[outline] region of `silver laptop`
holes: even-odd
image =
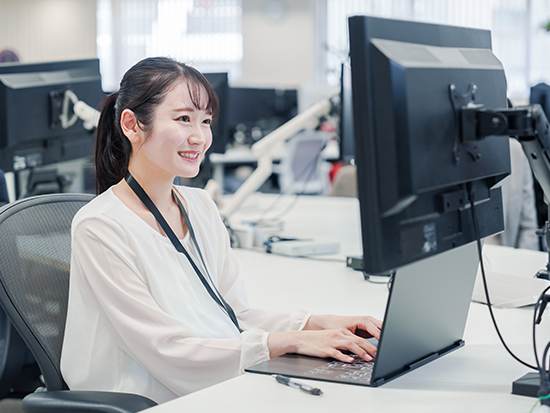
[[[471,243],[399,268],[394,277],[387,305],[376,357],[371,363],[358,358],[352,363],[345,363],[330,359],[325,359],[294,354],[283,355],[244,370],[248,372],[266,374],[279,374],[300,378],[370,386],[379,386],[389,381],[463,346],[463,336],[479,262],[476,243]]]

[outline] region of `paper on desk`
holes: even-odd
[[[483,254],[490,300],[494,307],[501,308],[515,308],[534,304],[542,292],[550,283],[546,280],[533,278],[537,271],[545,268],[548,260],[548,255],[542,252],[510,248],[495,245],[485,244],[483,248]],[[472,299],[477,302],[486,303],[486,299],[480,269],[478,271]]]
[[[493,306],[497,308],[516,308],[535,304],[539,296],[542,292],[550,283],[546,280],[490,271],[486,271],[486,275],[490,299]],[[482,279],[480,273],[478,273],[473,293],[472,300],[486,304],[486,299]]]

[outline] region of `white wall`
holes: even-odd
[[[244,48],[242,65],[243,83],[258,86],[295,87],[300,84],[314,82],[315,78],[314,62],[315,58],[314,36],[315,30],[315,0],[243,0],[243,16],[242,23]],[[277,12],[277,3],[282,4],[284,12],[281,18],[275,19],[269,12],[270,5]]]
[[[96,0],[0,0],[0,50],[10,49],[16,52],[22,62],[32,62],[79,59],[96,57]]]

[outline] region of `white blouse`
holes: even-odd
[[[310,314],[299,309],[288,315],[274,316],[249,306],[243,282],[240,263],[231,248],[228,235],[214,203],[205,191],[196,188],[178,187],[188,206],[190,219],[212,281],[235,312],[243,332],[239,332],[228,316],[208,293],[184,255],[177,252],[170,240],[152,228],[131,210],[109,189],[80,210],[72,222],[72,254],[67,321],[61,358],[61,372],[71,390],[102,390],[141,394],[160,403],[234,377],[243,372],[244,368],[269,359],[267,341],[268,333],[302,329]],[[200,269],[202,264],[188,235],[182,242]]]

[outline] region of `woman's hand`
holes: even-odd
[[[329,330],[343,328],[348,330],[354,334],[364,338],[369,338],[373,337],[379,340],[382,321],[369,316],[345,316],[323,315],[312,315],[309,319],[304,328],[304,330]]]
[[[331,357],[342,362],[351,362],[355,359],[341,351],[349,351],[368,361],[372,360],[376,353],[376,347],[365,339],[353,333],[347,328],[334,329],[311,331],[295,331],[275,333],[271,333],[268,338],[268,346],[271,358],[287,353],[295,353],[325,358]]]

